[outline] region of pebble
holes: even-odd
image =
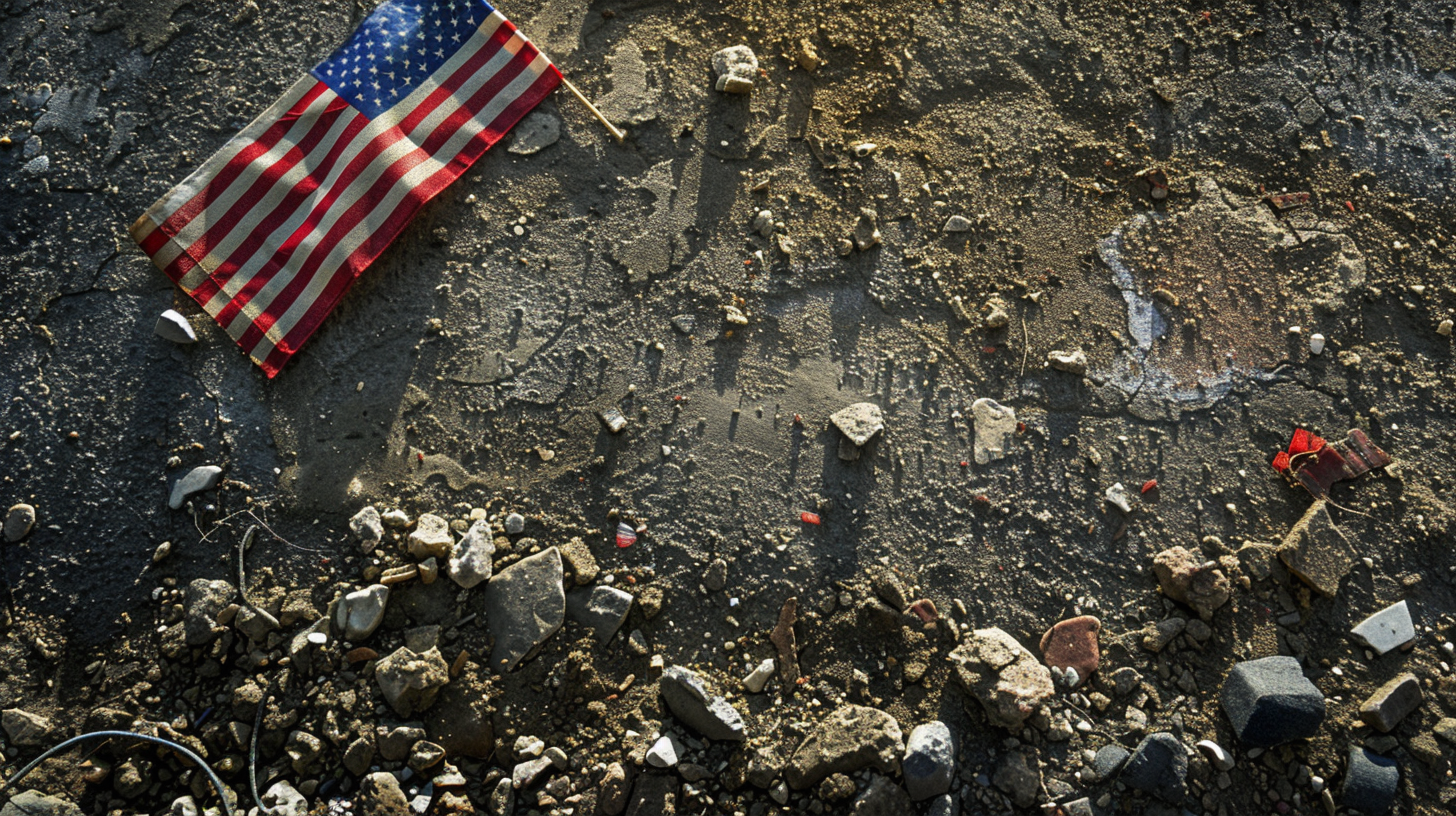
[[[1214,566],[1215,562],[1205,562],[1199,555],[1180,546],[1176,546],[1160,552],[1154,559],[1153,570],[1163,592],[1174,600],[1192,607],[1205,622],[1211,620],[1213,613],[1231,598],[1231,584],[1223,571]]]
[[[1119,482],[1107,488],[1104,494],[1104,498],[1107,503],[1116,507],[1124,514],[1131,514],[1132,508],[1127,490],[1123,484]]]
[[[752,49],[746,45],[738,45],[720,50],[712,55],[712,66],[716,76],[715,89],[721,92],[737,94],[746,94],[752,90],[759,67],[759,63]]]
[[[547,772],[553,768],[551,761],[542,757],[527,760],[519,763],[512,769],[511,779],[513,787],[518,790],[533,786],[546,776]]]
[[[1232,769],[1235,763],[1233,757],[1223,748],[1211,740],[1203,740],[1197,743],[1197,747],[1206,755],[1214,768],[1220,771],[1227,771]]]
[[[426,710],[433,704],[440,689],[449,682],[449,667],[437,648],[433,648],[424,653],[418,653],[404,646],[380,660],[375,669],[375,676],[385,700],[402,718]]]
[[[670,735],[663,735],[649,749],[646,755],[646,762],[653,767],[662,768],[676,767],[685,747],[676,739]]]
[[[831,415],[830,420],[844,435],[851,442],[857,447],[862,447],[885,428],[881,408],[874,403],[862,402],[853,404]]]
[[[615,434],[621,432],[627,426],[627,420],[620,410],[614,407],[598,411],[599,418],[611,433]]]
[[[178,344],[191,344],[197,342],[197,337],[190,323],[179,313],[169,308],[160,314],[154,326],[154,333],[159,337]]]
[[[1016,732],[1029,715],[1056,694],[1049,670],[1016,640],[1003,630],[994,628],[973,630],[968,639],[948,655],[959,682],[981,705],[992,723]]]
[[[1384,655],[1390,651],[1404,646],[1413,641],[1416,635],[1411,615],[1406,601],[1402,600],[1368,617],[1351,630],[1351,637],[1379,655]]]
[[[186,499],[195,494],[213,489],[221,482],[222,468],[214,465],[206,465],[194,468],[175,482],[173,486],[168,504],[171,509],[176,510],[181,508]]]
[[[811,73],[817,70],[823,62],[814,45],[809,39],[805,38],[799,40],[795,56],[800,67]]]
[[[12,543],[21,541],[31,532],[36,520],[36,510],[32,505],[25,503],[18,503],[9,508],[3,527],[3,533],[6,541]]]
[[[1029,808],[1035,804],[1039,792],[1042,787],[1042,776],[1039,760],[1034,753],[1013,750],[1003,756],[992,779],[997,788],[1009,795],[1018,808]]]
[[[447,566],[448,575],[460,588],[469,589],[491,578],[493,566],[492,558],[496,550],[489,522],[482,519],[474,522],[460,540],[453,544]]]
[[[361,816],[405,816],[409,811],[408,802],[395,775],[387,772],[375,772],[363,778],[355,804]]]
[[[954,233],[965,232],[971,230],[973,226],[973,222],[961,215],[951,215],[943,227],[944,232]]]
[[[1317,333],[1310,336],[1309,346],[1311,354],[1316,356],[1321,355],[1325,348],[1326,340],[1324,335]]]
[[[1071,352],[1066,352],[1055,350],[1048,353],[1047,360],[1051,367],[1061,371],[1080,376],[1086,374],[1088,363],[1085,353],[1079,349]]]
[[[532,735],[522,735],[517,737],[513,746],[514,752],[518,760],[541,757],[546,748],[544,741]]]
[[[352,517],[349,522],[351,530],[358,540],[360,544],[361,551],[367,554],[373,550],[383,536],[383,526],[381,516],[375,507],[371,505],[363,508]]]
[[[771,658],[766,658],[756,666],[752,672],[744,678],[743,685],[750,693],[761,693],[772,676],[775,670],[775,661]]]
[[[1095,776],[1095,781],[1105,781],[1109,779],[1121,769],[1131,752],[1121,745],[1114,743],[1109,743],[1098,750],[1090,764]]]
[[[1453,333],[1453,326],[1456,326],[1456,325],[1451,318],[1441,320],[1436,330],[1439,336],[1450,337]]]
[[[625,621],[634,599],[630,593],[610,586],[599,585],[591,587],[574,587],[566,596],[566,612],[568,617],[592,630],[600,644],[606,644],[613,638]]]
[[[1367,698],[1359,710],[1361,720],[1367,725],[1383,733],[1389,733],[1404,718],[1421,706],[1424,698],[1419,679],[1413,674],[1408,672],[1401,674],[1385,683]]]
[[[337,606],[335,614],[335,627],[343,632],[346,640],[357,642],[369,638],[382,622],[390,592],[390,587],[380,584],[375,584],[368,587],[346,594]]]
[[[1180,803],[1186,794],[1185,779],[1188,769],[1187,756],[1184,747],[1172,733],[1159,732],[1147,735],[1133,751],[1119,777],[1120,781],[1130,787],[1150,793],[1171,803]]]
[[[408,527],[411,523],[411,517],[402,510],[396,509],[391,509],[381,514],[381,520],[384,526],[394,529],[403,529]]]
[[[680,666],[672,666],[665,669],[659,681],[659,693],[675,717],[694,731],[710,739],[730,741],[742,741],[746,739],[743,720],[739,713],[724,697],[711,695],[702,678],[687,668]]]
[[[974,446],[974,457],[977,464],[985,464],[1005,457],[1017,428],[1015,410],[988,398],[979,398],[971,406],[974,422],[975,437]]]
[[[189,583],[184,596],[184,623],[185,643],[190,646],[201,646],[209,643],[224,630],[218,621],[220,614],[234,601],[236,594],[234,587],[226,581],[198,578]]]
[[[1278,547],[1278,555],[1288,569],[1322,595],[1333,597],[1339,589],[1339,584],[1354,563],[1356,552],[1352,544],[1332,522],[1325,501],[1321,500],[1313,503],[1299,521],[1294,525]]]
[[[905,752],[901,764],[902,777],[911,800],[918,801],[932,798],[948,792],[954,777],[955,763],[955,745],[949,726],[939,720],[919,725],[912,729],[905,743]]]
[[[775,228],[773,212],[764,208],[758,212],[752,222],[752,230],[764,237],[771,236]]]
[[[454,538],[445,519],[437,515],[427,513],[420,516],[413,531],[408,535],[408,549],[412,557],[421,560],[432,557],[443,559],[448,556],[454,544]]]
[[[525,518],[520,513],[512,512],[505,517],[504,524],[505,532],[509,535],[518,535],[523,532],[525,524]]]
[[[1076,617],[1058,622],[1043,635],[1040,645],[1044,661],[1048,666],[1064,670],[1070,669],[1075,672],[1074,676],[1067,677],[1067,686],[1074,688],[1096,671],[1099,665],[1100,655],[1098,640],[1101,624],[1096,617],[1088,615]]]
[[[872,208],[861,208],[860,215],[852,234],[852,238],[855,248],[863,252],[879,244],[883,237],[877,226],[877,212]]]
[[[703,575],[703,584],[710,591],[721,591],[726,585],[728,566],[724,559],[719,558],[711,560]]]
[[[1343,806],[1366,816],[1378,816],[1387,812],[1394,802],[1398,790],[1400,774],[1399,768],[1394,760],[1375,754],[1360,746],[1351,746],[1341,798]]]
[[[1271,656],[1237,664],[1229,673],[1221,693],[1221,704],[1241,743],[1252,747],[1267,748],[1314,736],[1325,718],[1326,701],[1317,687],[1306,678],[1297,659],[1289,656]]]
[[[37,746],[46,743],[52,724],[47,718],[18,708],[9,708],[0,713],[0,725],[11,743],[18,746]]]

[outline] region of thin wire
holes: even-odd
[[[127,731],[99,731],[82,734],[71,738],[48,750],[33,760],[12,777],[0,783],[0,791],[6,790],[26,776],[43,762],[79,743],[97,738],[129,738],[160,745],[173,749],[188,758],[205,772],[221,800],[225,816],[236,816],[233,806],[226,793],[227,789],[213,770],[200,756],[184,745],[159,737]]]
[[[256,769],[259,734],[262,725],[264,712],[268,704],[273,699],[271,694],[259,702],[255,716],[255,722],[250,738],[249,765],[249,780],[252,797],[261,815],[266,816],[271,812],[271,808],[264,806],[259,796]]]
[[[247,598],[247,584],[244,569],[246,551],[251,547],[260,525],[255,524],[248,527],[239,543],[237,559],[238,585],[238,590],[244,604],[249,607],[253,606]]]

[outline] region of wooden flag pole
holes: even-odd
[[[624,140],[626,133],[612,124],[596,106],[568,79],[563,76],[562,81],[571,93],[576,97],[611,134],[619,143]]]

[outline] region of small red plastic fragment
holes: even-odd
[[[821,525],[821,517],[817,514],[806,511],[802,511],[800,517],[802,522],[813,525]]]
[[[1292,456],[1298,454],[1306,452],[1311,449],[1310,442],[1310,433],[1301,427],[1295,430],[1288,447],[1288,454]]]
[[[992,346],[983,346],[982,351],[986,354],[992,354],[996,352],[996,347]]]
[[[1284,451],[1279,451],[1271,462],[1271,466],[1277,471],[1284,473],[1288,472],[1290,465],[1290,458],[1288,453]]]
[[[1158,489],[1158,483],[1156,479],[1150,479],[1143,484],[1140,491],[1143,494],[1147,494]]]
[[[623,522],[619,522],[616,532],[616,543],[619,548],[626,548],[637,542],[638,537],[637,532],[634,528]]]
[[[1352,201],[1347,200],[1345,203],[1345,206],[1349,212],[1353,214],[1356,211],[1355,206]]]

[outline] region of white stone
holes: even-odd
[[[1379,655],[1383,655],[1414,640],[1416,634],[1409,609],[1406,601],[1400,601],[1370,616],[1351,630],[1351,635],[1359,642]]]
[[[943,231],[952,233],[965,232],[971,230],[973,225],[971,221],[965,217],[960,215],[952,215],[946,222],[943,227]]]
[[[1197,743],[1197,747],[1204,752],[1213,766],[1220,771],[1228,771],[1234,767],[1234,759],[1228,752],[1216,743],[1210,740],[1203,740]]]
[[[375,545],[382,539],[383,531],[382,519],[376,508],[371,505],[363,508],[350,519],[350,528],[360,543],[361,551],[365,553],[372,551]]]
[[[1132,510],[1126,488],[1120,482],[1114,484],[1106,490],[1104,497],[1107,502],[1117,507],[1125,514],[1130,514]]]
[[[831,415],[831,422],[856,446],[863,446],[884,428],[883,414],[879,406],[873,403],[862,402],[853,404]]]
[[[525,522],[525,518],[519,513],[512,512],[508,514],[504,522],[504,526],[505,530],[508,535],[515,535],[519,534],[524,530]]]
[[[174,310],[168,309],[160,315],[154,327],[154,331],[158,336],[178,344],[191,344],[197,342],[196,334],[187,319]]]
[[[370,636],[382,622],[386,605],[390,592],[389,587],[381,584],[376,584],[369,587],[346,594],[337,606],[335,614],[335,628],[343,630],[346,641],[360,641]]]
[[[762,661],[743,681],[744,686],[750,693],[761,693],[775,670],[775,662],[771,657]]]
[[[485,519],[476,521],[469,529],[462,539],[454,544],[447,567],[450,578],[462,588],[469,589],[490,578],[492,574],[492,559],[495,549],[489,523]]]
[[[975,432],[974,457],[977,464],[985,464],[1005,457],[1010,441],[1016,432],[1017,422],[1014,410],[988,398],[982,398],[975,401],[972,405]]]
[[[682,744],[670,735],[664,735],[658,739],[648,751],[646,755],[646,760],[649,765],[660,768],[666,768],[676,766],[684,748]]]
[[[1326,339],[1322,334],[1317,333],[1310,336],[1309,346],[1311,354],[1318,356],[1324,351]]]
[[[759,64],[753,51],[746,45],[739,45],[720,50],[712,55],[712,64],[716,77],[715,88],[719,91],[730,93],[749,93],[752,89],[754,80],[758,72]]]

